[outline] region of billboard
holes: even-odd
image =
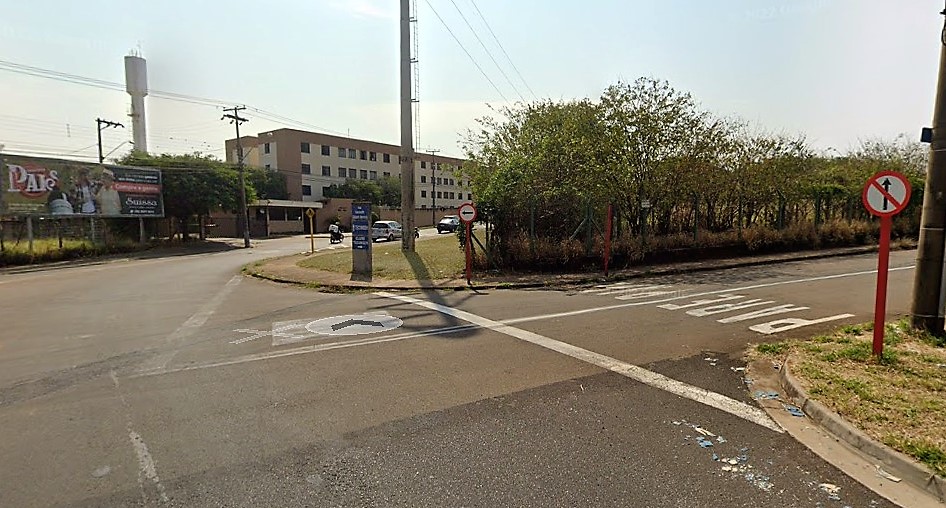
[[[8,155],[0,155],[0,215],[74,216],[79,215],[92,215],[104,217],[164,217],[161,174],[160,170],[62,160]]]

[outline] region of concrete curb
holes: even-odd
[[[420,284],[415,281],[389,281],[380,284],[350,283],[321,283],[315,280],[305,281],[264,273],[267,263],[284,258],[275,258],[263,261],[262,265],[246,270],[248,274],[258,278],[279,283],[302,285],[319,285],[326,290],[367,290],[372,289],[395,290],[417,290],[434,289],[455,291],[466,289],[520,289],[559,288],[563,286],[592,283],[615,282],[664,275],[672,275],[777,264],[789,262],[821,259],[868,254],[876,251],[878,246],[863,246],[827,251],[803,252],[752,258],[736,258],[663,265],[654,265],[613,273],[608,278],[600,274],[580,274],[556,276],[552,273],[548,279],[525,281],[508,280],[504,281],[475,281],[470,286],[464,282],[437,284]],[[535,274],[536,279],[544,276]]]
[[[920,463],[905,455],[876,441],[843,419],[818,401],[810,399],[795,377],[791,375],[787,361],[780,368],[779,382],[786,393],[805,414],[837,439],[843,441],[887,466],[908,483],[937,497],[940,502],[946,503],[946,482]]]

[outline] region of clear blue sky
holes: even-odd
[[[477,5],[538,98],[598,98],[605,87],[619,80],[648,76],[669,80],[674,87],[692,92],[705,107],[723,115],[738,115],[765,129],[806,134],[815,147],[845,150],[867,137],[917,136],[921,127],[930,124],[938,61],[942,0],[595,0],[587,2],[552,0],[476,0]],[[398,3],[394,0],[276,0],[272,2],[175,0],[156,2],[38,0],[6,3],[0,33],[0,59],[109,81],[124,82],[122,57],[139,45],[148,65],[151,89],[236,101],[356,137],[398,144]],[[495,90],[453,40],[425,0],[418,0],[420,79],[420,146],[459,156],[460,134],[494,106],[519,98],[464,23],[453,3],[463,12],[523,96],[533,99],[492,39],[469,0],[428,0],[499,89]],[[95,117],[127,122],[127,94],[0,71],[0,141],[9,149],[94,156],[95,137]],[[151,98],[147,102],[152,151],[203,151],[222,156],[222,141],[233,132],[215,108]],[[130,132],[106,131],[106,151],[130,138]],[[253,116],[245,131],[254,133],[280,126]]]

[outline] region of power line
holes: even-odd
[[[538,98],[508,54],[501,43],[489,24],[479,9],[475,0],[470,0],[474,8],[481,19],[510,64],[513,68],[520,79],[535,99],[539,99]]]
[[[440,21],[444,27],[470,59],[473,64],[496,91],[505,102],[510,102],[501,91],[489,77],[471,54],[463,45],[457,37],[432,5],[429,0],[425,0],[425,1],[435,15]]]
[[[462,19],[486,53],[505,79],[508,84],[512,87],[514,91],[524,103],[526,100],[493,56],[490,51],[480,38],[476,31],[467,19],[455,1],[456,0],[450,0]]]
[[[0,60],[0,70],[59,81],[73,84],[77,84],[114,91],[125,91],[125,86],[120,83],[102,80],[36,67]],[[223,108],[239,101],[229,101],[179,93],[152,89],[148,91],[150,97],[160,99],[194,104],[224,109]],[[257,113],[253,116],[276,123],[290,124],[340,135],[346,135],[341,132],[297,120],[259,108],[249,107],[248,110]]]

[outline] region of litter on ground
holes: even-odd
[[[791,414],[792,415],[798,417],[804,417],[805,413],[799,408],[795,406],[791,405],[785,404],[785,410]]]

